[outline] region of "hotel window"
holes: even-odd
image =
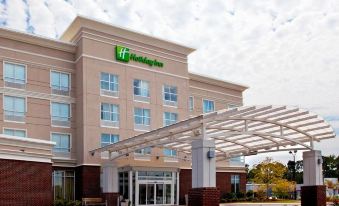
[[[26,103],[25,98],[9,96],[4,96],[4,110],[5,120],[12,121],[20,122],[24,122],[25,121]]]
[[[70,135],[68,134],[56,133],[52,133],[52,141],[55,142],[56,142],[56,144],[53,148],[53,152],[58,153],[69,153],[70,151]]]
[[[151,147],[146,147],[146,148],[135,150],[135,154],[144,155],[150,155],[151,153]]]
[[[150,100],[150,94],[149,83],[148,81],[135,79],[133,82],[134,92],[134,99],[138,101],[142,101],[149,102]]]
[[[100,86],[101,84],[101,94],[111,96],[119,96],[119,79],[117,75],[106,73],[101,73]]]
[[[129,172],[119,172],[119,191],[120,195],[122,195],[124,199],[129,199]]]
[[[178,117],[177,113],[165,112],[164,111],[163,118],[163,125],[166,126],[173,124],[177,122],[177,117]]]
[[[230,109],[240,107],[238,105],[232,104],[227,104],[227,109]]]
[[[232,193],[236,193],[240,192],[240,175],[231,175],[231,191]]]
[[[208,100],[203,100],[203,113],[207,113],[215,111],[214,110],[214,101]]]
[[[4,76],[5,86],[8,87],[12,87],[20,89],[24,89],[26,84],[26,69],[24,65],[8,63],[5,63],[4,66]]]
[[[119,135],[115,134],[108,134],[105,133],[101,134],[101,147],[107,146],[107,145],[115,143],[119,141]]]
[[[177,151],[173,149],[169,149],[165,148],[163,150],[163,154],[166,156],[172,157],[177,156]]]
[[[119,127],[119,117],[120,119],[119,112],[119,105],[114,104],[102,103],[101,104],[101,123],[103,126],[114,127]]]
[[[75,198],[75,178],[74,171],[54,170],[52,176],[53,176],[53,180],[52,182],[53,186],[54,200],[60,200],[60,199],[68,201],[70,200],[74,200]]]
[[[177,106],[177,87],[175,86],[164,85],[163,88],[163,95],[164,105],[175,106]]]
[[[56,71],[51,71],[51,82],[52,94],[63,95],[69,96],[70,86],[70,76],[69,74]]]
[[[25,130],[11,129],[4,129],[4,134],[6,135],[18,137],[26,137],[26,132]]]
[[[151,118],[150,117],[150,111],[149,109],[139,108],[134,108],[134,117],[135,129],[145,130],[149,130]]]
[[[52,107],[51,112],[52,110],[52,125],[55,126],[70,127],[70,104],[52,102],[51,107]]]
[[[191,96],[189,98],[189,104],[188,102],[189,110],[190,111],[192,112],[194,109],[194,98],[195,97]]]

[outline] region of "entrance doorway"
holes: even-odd
[[[162,171],[137,171],[136,191],[137,189],[136,196],[136,205],[173,205],[177,203],[177,194],[178,188],[177,190],[178,183],[177,185],[178,176],[177,178],[178,172]]]
[[[157,182],[151,183],[153,182],[144,183],[140,182],[142,183],[139,183],[139,205],[162,205],[171,204],[172,191],[171,182]]]

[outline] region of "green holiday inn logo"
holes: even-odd
[[[120,46],[116,46],[116,59],[119,61],[125,62],[129,62],[130,57],[129,48]]]
[[[115,47],[116,59],[118,61],[124,62],[128,63],[130,60],[133,61],[149,65],[151,67],[153,66],[162,68],[164,64],[161,62],[155,59],[151,59],[143,56],[137,55],[133,53],[130,53],[130,49],[129,48],[118,45]]]

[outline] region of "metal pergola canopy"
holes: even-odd
[[[223,110],[201,115],[184,120],[172,125],[164,127],[132,137],[107,146],[92,150],[91,153],[108,151],[112,160],[129,154],[139,149],[150,147],[159,147],[173,149],[188,156],[191,154],[191,142],[197,139],[215,139],[216,160],[219,161],[238,156],[245,156],[260,153],[296,149],[313,150],[313,142],[336,137],[335,133],[330,124],[317,115],[296,107],[276,106],[246,106],[238,108]]]

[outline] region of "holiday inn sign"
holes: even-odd
[[[128,63],[131,59],[131,61],[139,62],[145,64],[146,64],[152,67],[152,66],[159,67],[163,67],[164,64],[163,63],[158,61],[155,59],[150,59],[146,57],[134,54],[135,53],[130,53],[130,49],[129,48],[117,45],[115,48],[115,52],[116,60],[119,61]]]

